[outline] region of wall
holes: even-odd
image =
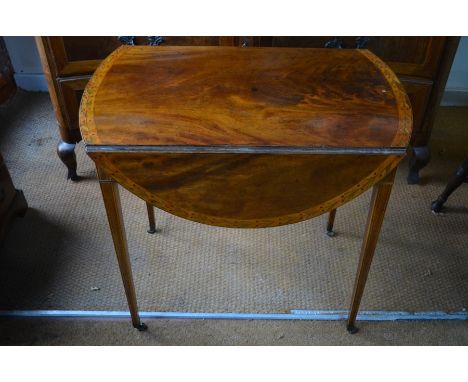
[[[15,71],[15,78],[18,86],[26,90],[35,91],[47,91],[47,84],[42,69],[39,57],[33,37],[4,37],[5,42]],[[468,37],[462,37],[460,43],[448,80],[442,102],[443,106],[468,106]]]
[[[15,72],[14,76],[18,87],[22,88],[29,91],[47,91],[47,83],[42,68],[38,52],[36,47],[34,37],[4,37],[5,44],[9,53],[10,59]]]
[[[468,106],[468,37],[462,37],[454,60],[446,86],[444,95],[442,101],[442,105],[447,106]]]

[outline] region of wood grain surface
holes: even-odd
[[[161,209],[183,218],[215,226],[252,228],[277,226],[299,222],[320,215],[349,201],[371,187],[397,166],[402,157],[383,155],[323,155],[315,154],[291,155],[269,154],[180,154],[158,153],[90,153],[99,167],[104,168],[111,178],[141,198]]]
[[[299,222],[337,208],[376,184],[397,166],[403,155],[411,134],[412,115],[407,96],[393,72],[369,51],[285,48],[177,47],[121,47],[104,61],[87,86],[80,109],[80,123],[88,153],[100,168],[124,187],[155,206],[180,217],[206,224],[229,227],[269,227]]]
[[[371,148],[406,147],[410,138],[412,118],[411,110],[406,94],[394,73],[379,59],[369,51],[356,50],[289,48],[183,47],[160,47],[126,46],[118,49],[103,62],[86,88],[81,104],[80,127],[86,145],[115,145],[128,146],[139,145],[226,146],[348,147]]]

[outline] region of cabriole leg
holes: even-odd
[[[431,207],[432,211],[436,213],[440,212],[444,204],[448,198],[462,183],[468,179],[468,159],[465,160],[460,166],[455,174],[448,183],[446,187],[436,200],[432,202]]]
[[[431,154],[428,146],[421,146],[417,147],[413,147],[413,152],[410,158],[409,163],[409,171],[407,179],[407,184],[419,184],[420,179],[419,175],[419,171],[428,164],[431,158]]]
[[[77,164],[75,152],[75,143],[68,143],[60,140],[57,146],[57,153],[62,162],[67,166],[68,172],[67,179],[71,179],[73,181],[77,181],[80,179],[77,173]]]
[[[374,186],[372,196],[369,213],[367,220],[366,229],[361,249],[360,257],[356,276],[349,315],[347,323],[347,329],[352,335],[358,331],[355,325],[355,321],[372,261],[383,221],[387,205],[390,195],[396,171],[396,168],[380,182]]]
[[[119,267],[128,303],[132,321],[134,327],[141,331],[148,329],[145,324],[141,323],[139,315],[136,296],[129,257],[125,230],[122,213],[118,186],[102,169],[97,168],[98,175],[103,198],[109,224]]]

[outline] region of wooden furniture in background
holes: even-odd
[[[374,186],[374,189],[346,328],[352,333],[356,332],[355,321],[398,164],[405,155],[412,131],[412,115],[410,103],[403,87],[389,67],[368,50],[213,47],[153,47],[125,46],[112,53],[98,68],[85,90],[80,108],[80,126],[88,155],[95,161],[105,206],[134,327],[143,330],[147,327],[140,322],[118,192],[118,183],[148,203],[180,217],[214,226],[253,228],[278,226],[298,222],[332,211]]]
[[[0,37],[0,105],[6,101],[14,95],[16,91],[16,83],[13,76],[14,72],[2,37]]]
[[[23,216],[26,212],[28,206],[25,198],[21,190],[16,190],[11,179],[10,175],[1,155],[0,153],[0,244],[3,239],[15,216]]]
[[[22,191],[15,189],[5,163],[0,153],[0,244],[11,223],[13,218],[17,215],[24,215],[27,208],[27,204]],[[3,40],[0,36],[0,104],[6,101],[13,96],[16,90],[16,84],[13,75],[13,70]]]
[[[432,201],[431,208],[434,213],[440,213],[442,210],[445,203],[450,195],[464,182],[468,182],[468,158],[466,158],[460,165],[456,172],[450,180],[444,190],[435,201]]]
[[[428,144],[436,111],[439,104],[458,43],[458,37],[279,37],[159,37],[146,38],[122,37],[104,37],[38,37],[37,42],[45,72],[49,81],[49,90],[56,114],[62,139],[58,146],[58,154],[67,166],[71,179],[78,179],[74,154],[75,143],[81,140],[78,124],[78,110],[84,87],[102,59],[123,43],[140,45],[145,44],[168,46],[195,45],[227,45],[249,47],[261,46],[266,47],[341,48],[345,49],[366,48],[373,52],[389,65],[398,76],[410,98],[414,115],[414,127],[411,142],[412,147],[408,183],[413,184],[419,182],[419,171],[431,160]]]

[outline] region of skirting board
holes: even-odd
[[[441,106],[468,106],[468,89],[447,89],[444,93],[441,103]]]
[[[348,316],[348,311],[344,310],[292,310],[288,313],[231,313],[217,312],[213,313],[203,312],[150,312],[144,311],[139,313],[141,318],[158,319],[219,319],[242,320],[304,320],[333,321],[346,320]],[[446,312],[435,311],[425,312],[383,311],[362,311],[357,316],[357,321],[414,321],[437,320],[468,320],[468,311]],[[27,317],[72,318],[130,318],[130,313],[127,311],[97,311],[75,310],[15,310],[5,311],[0,311],[0,317]]]
[[[47,81],[44,75],[45,74],[15,73],[14,76],[17,86],[22,89],[27,91],[42,92],[48,92]]]

